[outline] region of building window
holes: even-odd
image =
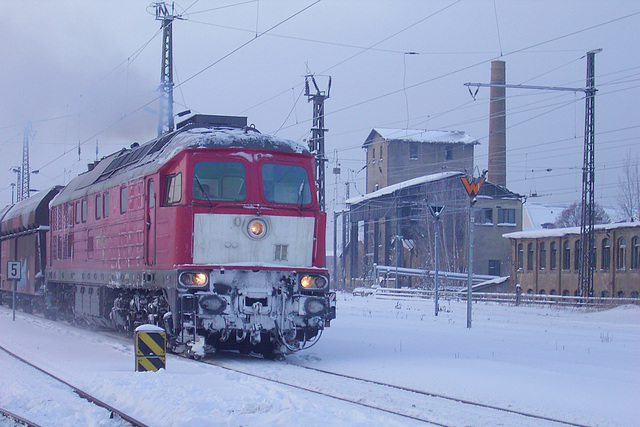
[[[125,186],[120,188],[120,213],[123,214],[127,211],[127,187]]]
[[[524,252],[523,245],[521,242],[518,246],[517,261],[517,266],[518,270],[523,270],[524,266]]]
[[[516,225],[515,218],[515,209],[508,209],[498,208],[498,222],[499,226],[501,224]]]
[[[488,274],[491,275],[496,276],[500,276],[501,269],[500,266],[500,261],[498,260],[489,260],[488,263]]]
[[[604,270],[608,270],[610,267],[611,254],[610,249],[610,241],[608,238],[604,238],[601,243],[602,247],[601,252],[601,269]]]
[[[445,161],[453,160],[453,148],[449,147],[447,147],[445,153]]]
[[[493,225],[493,208],[481,208],[474,210],[474,224],[487,225]]]
[[[529,243],[528,245],[527,260],[527,270],[531,270],[530,271],[534,269],[534,254],[533,243]]]
[[[570,243],[568,240],[563,242],[563,269],[565,270],[569,270],[570,268],[570,258],[571,256]]]
[[[379,158],[380,156],[379,161],[382,162],[383,160],[383,148],[381,145],[380,150],[380,154]]]
[[[556,270],[557,268],[557,242],[551,242],[550,245],[550,269],[552,270]]]
[[[574,271],[578,271],[581,264],[581,255],[580,240],[576,240],[575,242],[574,249]]]
[[[631,250],[631,269],[638,269],[640,265],[640,239],[636,236],[635,235],[632,239],[631,244],[632,245]]]
[[[590,265],[591,269],[595,270],[596,266],[597,252],[597,244],[594,238],[591,240],[590,251]]]
[[[75,223],[78,224],[80,223],[81,213],[81,206],[80,202],[76,202],[75,205]]]
[[[409,148],[409,158],[413,160],[417,160],[418,158],[418,144],[416,143],[410,143]]]
[[[546,254],[547,256],[546,249],[546,244],[545,242],[541,242],[539,248],[539,269],[542,270],[546,269]]]
[[[372,148],[372,162],[374,165],[376,161],[376,157],[375,148]]]
[[[622,270],[626,268],[626,262],[625,264],[626,254],[626,238],[622,237],[618,239],[618,251],[617,268]]]

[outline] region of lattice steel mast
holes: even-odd
[[[329,77],[327,92],[320,90],[313,75],[305,75],[305,96],[307,96],[309,101],[313,101],[313,118],[312,137],[309,143],[309,149],[315,156],[315,174],[318,199],[321,212],[326,210],[325,203],[325,164],[327,160],[325,153],[324,140],[324,134],[327,130],[324,126],[324,100],[330,97],[331,81],[331,77]],[[311,94],[310,89],[309,82],[310,80],[316,90],[315,94]]]
[[[173,110],[173,89],[174,85],[173,78],[172,32],[172,21],[180,16],[175,15],[173,5],[171,14],[168,11],[167,5],[163,2],[151,3],[156,12],[156,20],[162,21],[163,36],[162,47],[161,82],[159,88],[160,96],[159,100],[158,121],[158,136],[173,131],[174,127]]]
[[[29,154],[29,140],[32,135],[32,126],[30,121],[24,129],[23,144],[23,148],[22,165],[18,172],[19,178],[16,200],[18,202],[27,199],[30,194],[30,177]]]
[[[595,180],[595,96],[596,92],[595,83],[595,54],[603,49],[597,49],[587,52],[587,62],[585,120],[582,192],[581,230],[580,239],[581,261],[579,269],[579,291],[581,296],[586,297],[593,296],[593,270],[595,266],[594,230],[595,212],[594,188]]]

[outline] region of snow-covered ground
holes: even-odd
[[[288,362],[409,387],[589,425],[638,425],[640,388],[640,306],[625,306],[605,311],[473,304],[473,328],[466,329],[466,302],[441,301],[442,312],[435,318],[432,301],[395,301],[338,294],[338,316],[315,347],[287,357],[285,361],[251,361],[252,370],[272,371]],[[167,358],[167,371],[134,373],[133,344],[22,314],[12,323],[10,309],[0,308],[0,344],[152,426],[269,425],[417,425],[410,420],[235,373],[220,368],[174,357]],[[119,425],[101,412],[77,402],[69,393],[4,355],[0,355],[0,406],[45,425]],[[469,425],[453,413],[444,415],[448,425]],[[488,425],[480,416],[473,424]]]

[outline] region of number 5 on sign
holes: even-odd
[[[7,279],[12,280],[20,280],[21,278],[21,262],[19,261],[8,261],[7,266]]]

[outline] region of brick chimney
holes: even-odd
[[[506,101],[505,97],[506,89],[502,87],[490,87],[490,111],[489,134],[488,159],[488,174],[487,178],[491,182],[502,186],[506,186]],[[492,61],[491,66],[491,84],[505,84],[505,61]]]

